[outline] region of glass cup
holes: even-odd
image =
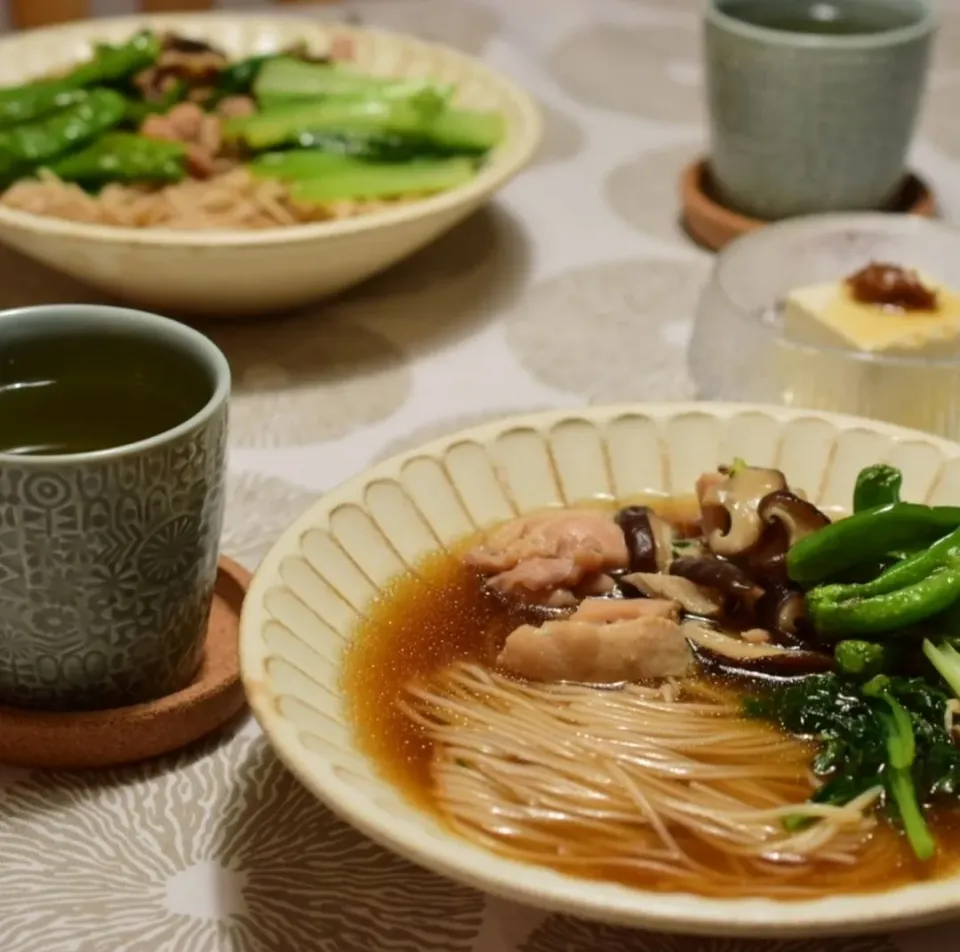
[[[929,356],[864,352],[839,346],[823,346],[792,338],[783,322],[782,303],[790,291],[810,285],[844,279],[873,261],[917,269],[946,284],[960,262],[960,232],[944,224],[914,217],[867,213],[806,216],[760,229],[728,245],[719,256],[699,304],[689,352],[690,368],[700,399],[772,403],[853,414],[932,432],[960,440],[960,336],[956,355]]]

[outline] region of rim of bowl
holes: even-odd
[[[960,909],[960,871],[928,883],[917,882],[885,891],[789,901],[758,898],[719,899],[681,892],[661,893],[561,874],[547,867],[510,860],[469,844],[438,824],[374,770],[374,784],[400,799],[404,814],[342,780],[324,760],[313,755],[302,745],[298,730],[276,710],[273,692],[265,688],[269,652],[261,633],[270,617],[263,598],[274,585],[282,584],[278,568],[306,532],[323,523],[326,515],[348,500],[356,504],[364,488],[377,479],[396,477],[408,459],[435,455],[466,439],[486,444],[505,430],[527,427],[543,428],[572,417],[599,426],[622,415],[637,414],[671,418],[685,414],[704,414],[718,420],[758,412],[781,422],[805,419],[824,420],[840,430],[867,429],[904,442],[932,444],[948,459],[960,457],[959,444],[929,433],[849,415],[758,403],[656,402],[570,408],[511,416],[448,434],[370,466],[322,495],[278,537],[256,571],[241,613],[239,648],[242,680],[251,710],[281,760],[315,796],[346,822],[383,847],[427,869],[490,894],[543,909],[631,927],[694,934],[779,938],[801,936],[875,933],[943,919]],[[368,761],[356,745],[350,725],[350,747]],[[435,824],[431,833],[424,832],[423,824]]]
[[[449,190],[410,202],[345,219],[248,230],[236,229],[181,230],[161,228],[138,228],[78,222],[68,219],[34,214],[0,204],[0,223],[37,233],[64,236],[102,243],[118,243],[170,247],[248,247],[337,238],[422,219],[468,203],[498,191],[529,164],[541,143],[544,134],[542,113],[533,96],[503,73],[489,67],[482,60],[444,44],[427,41],[413,35],[281,12],[268,17],[257,13],[234,13],[214,12],[131,15],[70,22],[0,37],[0,54],[29,37],[75,34],[78,41],[95,41],[102,31],[127,28],[132,32],[144,27],[189,29],[190,24],[205,25],[212,31],[240,22],[258,26],[265,30],[275,27],[278,20],[300,26],[313,37],[329,36],[335,32],[373,37],[400,46],[442,51],[445,56],[482,74],[484,85],[497,87],[519,114],[519,122],[487,163],[470,182]]]
[[[729,287],[728,267],[738,262],[739,257],[748,257],[757,245],[770,247],[778,238],[789,238],[791,234],[808,233],[815,236],[820,228],[824,237],[843,227],[866,233],[897,235],[924,230],[954,240],[960,253],[960,229],[945,222],[912,215],[892,215],[880,212],[832,212],[799,216],[777,222],[744,234],[728,244],[717,254],[713,267],[713,278],[715,286],[727,303],[741,313],[753,310],[742,305]],[[874,366],[908,367],[912,368],[930,366],[947,368],[960,366],[960,356],[919,356],[861,351],[828,345],[819,345],[789,341],[790,349],[810,353],[825,353],[842,357],[846,361]],[[753,331],[776,336],[779,330],[758,320],[763,308],[757,311]]]
[[[155,330],[185,346],[195,349],[215,376],[215,383],[211,395],[199,409],[177,425],[143,439],[102,449],[75,453],[41,454],[20,454],[0,451],[0,466],[44,468],[74,466],[112,462],[177,441],[208,423],[230,399],[231,373],[229,363],[224,353],[210,338],[186,324],[151,312],[119,306],[92,304],[54,304],[27,306],[0,311],[0,340],[2,340],[4,322],[23,320],[32,321],[68,316],[96,321],[104,328],[133,329],[139,327]]]
[[[757,25],[741,19],[722,9],[723,0],[709,0],[705,15],[707,20],[730,33],[751,40],[792,48],[841,50],[848,51],[880,49],[914,41],[932,33],[938,25],[939,17],[931,5],[923,0],[912,0],[916,19],[905,25],[870,33],[846,34],[828,34],[804,33]]]

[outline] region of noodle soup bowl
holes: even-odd
[[[431,78],[456,85],[458,106],[499,111],[505,118],[506,135],[471,181],[442,193],[343,219],[257,230],[190,230],[116,227],[38,215],[0,204],[0,241],[107,294],[150,310],[211,317],[251,316],[295,308],[335,294],[378,273],[433,241],[487,201],[531,160],[543,134],[539,109],[527,93],[477,60],[449,48],[408,37],[343,24],[276,14],[266,17],[215,14],[92,19],[0,38],[0,85],[18,84],[83,59],[97,42],[121,42],[144,27],[208,41],[237,59],[304,43],[312,50],[325,51],[333,39],[350,41],[356,68],[375,75]]]
[[[282,760],[319,799],[366,835],[416,863],[487,892],[544,909],[646,929],[718,935],[787,937],[889,930],[930,921],[960,912],[960,873],[872,893],[834,894],[815,899],[719,898],[643,890],[605,881],[584,879],[502,857],[461,839],[382,775],[354,732],[344,673],[349,646],[360,623],[389,583],[435,551],[451,547],[476,529],[528,511],[595,498],[624,499],[645,495],[687,495],[700,474],[734,458],[780,469],[826,513],[847,510],[859,469],[883,461],[903,471],[903,498],[940,504],[960,500],[960,446],[934,436],[854,417],[762,405],[705,403],[595,407],[518,417],[460,432],[380,463],[324,495],[284,533],[261,564],[246,599],[241,624],[241,671],[252,708]]]

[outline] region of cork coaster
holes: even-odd
[[[208,629],[204,661],[196,680],[181,692],[147,703],[104,711],[56,713],[0,707],[0,762],[19,766],[51,768],[89,768],[115,766],[145,760],[183,747],[220,727],[240,711],[245,702],[239,671],[238,638],[240,610],[252,575],[227,557],[221,557]]]
[[[681,174],[680,187],[684,223],[691,237],[710,250],[718,250],[737,237],[762,227],[769,222],[742,215],[723,206],[713,197],[707,163],[701,159],[687,166]],[[886,211],[932,217],[936,215],[935,198],[928,186],[915,173],[909,173],[896,199]]]

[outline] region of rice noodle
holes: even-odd
[[[29,213],[87,223],[137,228],[165,228],[185,230],[218,229],[260,229],[347,218],[376,211],[397,203],[384,201],[340,201],[321,206],[302,206],[291,201],[286,185],[276,180],[256,178],[244,169],[233,166],[208,179],[190,179],[159,188],[131,185],[109,184],[97,195],[92,195],[76,185],[62,181],[48,171],[41,170],[37,179],[24,179],[14,183],[0,197],[3,204]]]
[[[809,773],[810,745],[740,716],[737,703],[712,685],[697,681],[601,689],[585,685],[519,683],[473,663],[456,663],[425,682],[412,685],[401,709],[424,730],[434,745],[431,775],[436,801],[446,822],[466,839],[503,855],[579,873],[654,872],[681,888],[728,895],[749,893],[760,878],[764,894],[784,896],[817,893],[817,886],[790,882],[814,863],[849,864],[864,858],[875,823],[870,811],[881,791],[873,789],[844,806],[806,803],[815,786]],[[787,816],[815,819],[790,833],[782,823]]]

